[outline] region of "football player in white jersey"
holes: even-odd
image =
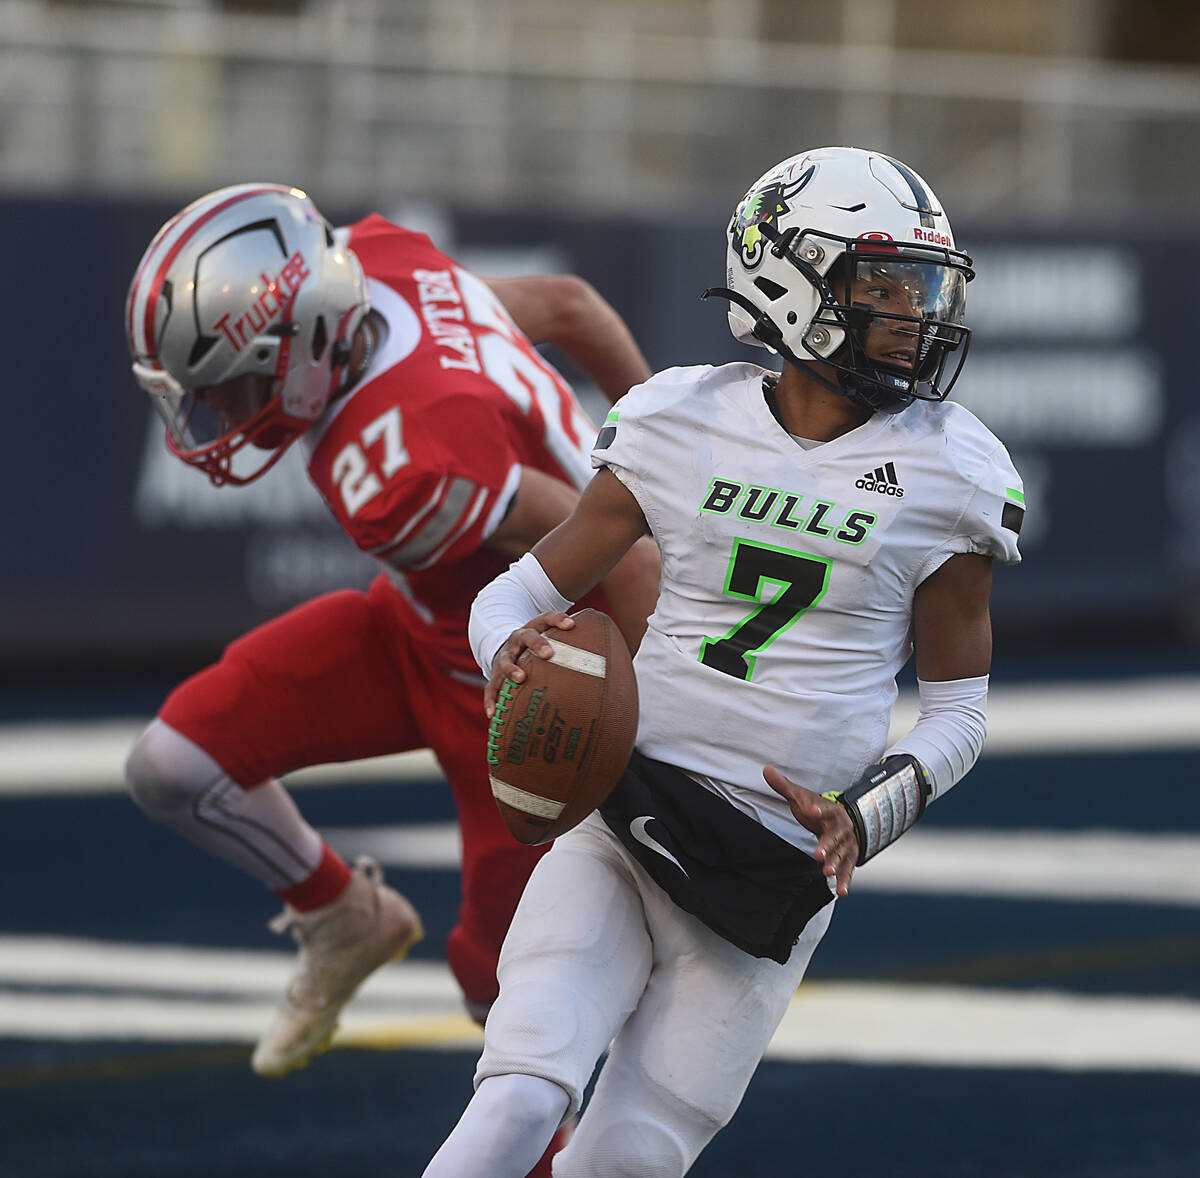
[[[473,1101],[426,1171],[426,1178],[517,1178],[579,1103],[598,1058],[612,1046],[572,1141],[554,1161],[556,1178],[676,1178],[732,1115],[855,869],[894,841],[969,770],[983,747],[991,644],[989,601],[993,561],[1017,563],[1023,486],[1002,444],[967,410],[946,400],[966,353],[965,292],[973,271],[932,191],[911,168],[878,152],[840,147],[811,150],[780,163],[752,186],[729,222],[727,286],[732,332],[781,356],[781,374],[750,364],[669,369],[632,390],[615,405],[592,453],[597,472],[570,517],[479,595],[471,611],[471,646],[489,678],[488,708],[505,678],[523,679],[518,653],[551,654],[545,630],[572,626],[566,612],[642,534],[652,535],[662,555],[661,594],[635,661],[641,706],[636,753],[612,796],[538,862],[501,952],[499,997],[488,1018]],[[921,709],[913,730],[887,747],[896,674],[915,650]]]

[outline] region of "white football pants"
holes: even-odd
[[[831,919],[832,903],[811,919],[786,965],[747,955],[674,905],[595,814],[559,840],[537,866],[524,893],[499,959],[500,995],[486,1022],[484,1050],[475,1075],[477,1088],[489,1077],[518,1074],[547,1080],[568,1094],[563,1118],[576,1112],[597,1060],[612,1043],[593,1094],[570,1144],[554,1159],[555,1178],[676,1178],[686,1173],[709,1140],[731,1118]],[[509,1173],[509,1160],[474,1154],[472,1172]],[[559,1105],[546,1101],[553,1114],[545,1117],[536,1140],[544,1149],[560,1122]],[[472,1102],[454,1134],[472,1135]],[[480,1113],[499,1119],[493,1095]]]

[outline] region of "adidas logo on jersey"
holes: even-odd
[[[893,496],[899,498],[904,496],[904,490],[899,484],[893,461],[889,461],[882,466],[876,468],[856,481],[855,486],[860,489]]]

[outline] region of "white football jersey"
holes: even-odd
[[[895,676],[910,655],[913,596],[922,581],[955,553],[981,553],[1014,564],[1024,500],[1021,481],[1003,445],[977,418],[959,404],[918,401],[898,415],[878,414],[844,436],[805,450],[776,421],[762,393],[765,370],[751,363],[669,369],[630,391],[611,411],[592,454],[593,466],[608,466],[637,498],[662,554],[662,591],[635,661],[641,702],[637,746],[646,755],[681,768],[783,837],[807,850],[816,843],[761,777],[767,763],[816,793],[846,787],[883,754],[897,690]]]

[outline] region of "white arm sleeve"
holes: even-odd
[[[920,709],[917,722],[910,731],[886,751],[885,756],[901,753],[911,754],[920,762],[930,780],[933,799],[943,795],[971,769],[983,748],[986,734],[986,705],[989,676],[985,676],[949,681],[918,681]]]
[[[482,589],[472,603],[468,629],[468,636],[472,651],[485,676],[490,676],[494,657],[511,633],[537,615],[550,610],[568,611],[573,603],[559,593],[533,553],[529,552]]]

